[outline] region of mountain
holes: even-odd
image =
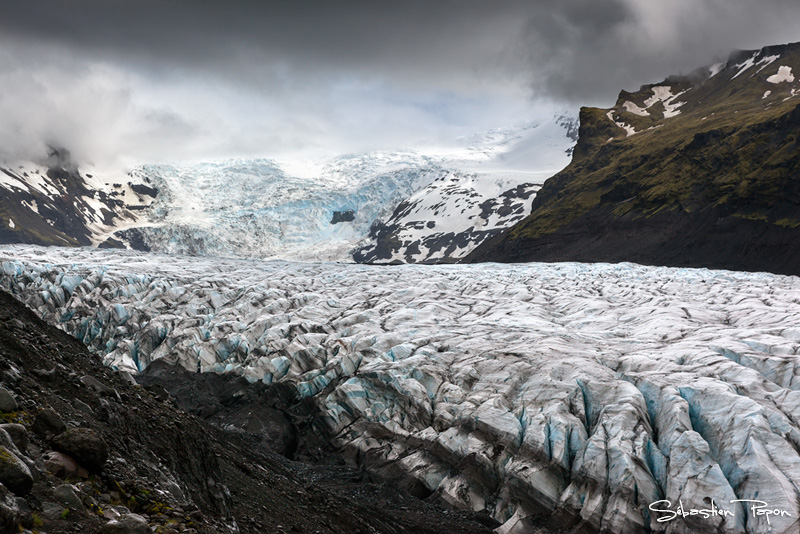
[[[426,149],[344,155],[315,161],[291,161],[257,158],[190,164],[151,164],[137,166],[118,178],[76,167],[65,151],[54,152],[46,164],[20,162],[6,165],[0,172],[0,243],[20,243],[118,247],[182,254],[317,261],[407,262],[424,261],[452,261],[465,255],[487,237],[521,219],[529,210],[531,199],[543,181],[567,164],[575,137],[577,121],[560,113],[551,120],[509,128],[502,128],[458,140],[454,145]]]
[[[128,176],[103,177],[78,167],[72,162],[68,150],[51,150],[49,158],[39,163],[23,161],[12,164],[0,164],[0,243],[25,243],[66,246],[87,246],[143,248],[137,239],[129,240],[125,229],[147,223],[142,213],[158,193],[145,177],[141,180]]]
[[[800,274],[800,251],[795,245],[800,237],[800,43],[733,53],[727,61],[680,76],[673,76],[632,93],[623,91],[611,109],[583,108],[580,114],[579,138],[570,165],[544,184],[533,202],[531,214],[513,227],[480,245],[465,261],[628,261],[646,264],[710,267]]]
[[[555,115],[552,120],[516,129],[498,129],[463,140],[463,153],[454,152],[445,165],[451,170],[398,204],[387,220],[375,220],[370,229],[368,239],[353,252],[353,258],[360,263],[428,263],[451,262],[464,257],[483,241],[518,222],[529,213],[532,200],[544,181],[567,164],[577,137],[577,121],[566,115]]]
[[[797,355],[800,332],[800,293],[794,276],[620,264],[400,265],[396,267],[192,257],[149,253],[14,245],[0,247],[0,284],[41,316],[82,341],[111,368],[130,372],[147,387],[158,385],[177,396],[177,405],[205,419],[248,436],[253,451],[268,443],[294,458],[339,459],[348,463],[340,478],[379,476],[391,496],[399,488],[417,497],[417,504],[438,503],[489,516],[501,524],[497,533],[543,532],[541,525],[559,532],[797,534],[800,512],[800,371]],[[670,517],[666,509],[706,510],[712,503],[733,515]],[[738,499],[756,499],[787,515],[755,515]],[[148,413],[151,405],[129,393],[127,409]],[[101,360],[86,358],[85,366],[102,366]],[[321,476],[305,487],[319,488]],[[438,522],[439,532],[454,532]]]
[[[542,181],[567,164],[576,133],[576,122],[561,114],[548,121],[492,131],[458,140],[454,146],[348,155],[306,162],[265,159],[243,159],[188,165],[144,165],[133,170],[131,175],[151,181],[161,193],[147,212],[149,225],[136,231],[153,251],[239,257],[279,258],[306,261],[407,262],[424,261],[450,261],[462,257],[484,239],[520,219],[529,211],[530,200]]]

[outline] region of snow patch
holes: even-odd
[[[720,73],[726,67],[726,63],[722,62],[721,63],[717,63],[710,66],[709,69],[709,78],[713,77]]]
[[[762,65],[756,72],[756,74],[764,69],[775,61],[780,58],[780,55],[775,55],[771,56],[767,56],[758,61],[755,65]]]
[[[734,68],[738,68],[740,70],[730,79],[735,79],[755,64],[755,59],[759,53],[755,52],[752,57],[739,64],[735,65],[734,64]]]
[[[767,82],[774,84],[785,82],[789,82],[790,83],[794,82],[795,78],[792,74],[792,69],[788,66],[780,66],[777,73],[767,78]]]
[[[629,125],[624,122],[615,120],[613,116],[614,110],[610,110],[606,116],[619,127],[626,131],[626,137],[629,137],[637,133],[633,126]]]
[[[17,226],[16,225],[13,220],[9,218],[8,226],[13,229]]]
[[[38,205],[36,200],[32,200],[29,202],[22,200],[21,204],[25,207],[38,215],[40,215]]]
[[[771,91],[769,90],[767,90],[762,97],[762,99],[765,99],[769,97],[771,93]]]
[[[0,171],[0,184],[3,188],[11,190],[16,189],[23,189],[28,190],[24,183],[15,178],[11,176],[6,172]]]
[[[642,108],[630,101],[625,101],[622,106],[624,110],[637,115],[642,116],[649,116],[649,114],[645,108]]]
[[[671,87],[667,86],[655,86],[650,88],[650,89],[654,94],[644,102],[645,108],[648,109],[660,101],[664,107],[664,118],[670,118],[680,114],[679,108],[685,104],[685,102],[676,102],[676,99],[687,91],[683,91],[673,95]]]

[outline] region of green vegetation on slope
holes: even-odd
[[[800,77],[800,45],[790,45],[734,55],[723,71],[709,78],[710,71],[704,68],[684,77],[672,77],[659,84],[644,86],[636,93],[622,92],[613,109],[582,108],[580,136],[572,163],[546,183],[535,199],[531,215],[503,234],[482,246],[471,255],[469,261],[516,261],[577,259],[580,242],[590,240],[594,249],[603,250],[598,241],[606,225],[618,232],[641,232],[636,227],[652,225],[651,235],[642,237],[646,245],[657,246],[659,240],[657,219],[676,229],[690,219],[708,222],[732,217],[738,227],[743,220],[783,229],[800,228],[800,80],[794,79],[772,83],[789,69]],[[649,263],[647,256],[634,258],[599,252],[597,261],[637,261]],[[660,260],[675,265],[698,263],[689,257]],[[708,228],[704,241],[713,241],[714,228]],[[748,65],[737,66],[749,58],[754,65],[743,70]]]

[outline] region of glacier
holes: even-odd
[[[383,262],[451,261],[463,257],[484,240],[524,217],[541,183],[567,165],[577,134],[577,119],[564,111],[546,119],[460,138],[446,144],[413,149],[327,156],[312,160],[290,155],[283,159],[243,158],[201,163],[141,164],[124,170],[75,163],[66,149],[55,150],[44,162],[0,161],[0,197],[8,207],[0,224],[0,242],[126,248],[167,253],[304,261]],[[399,236],[378,235],[377,230],[388,224]],[[398,208],[409,203],[422,207],[400,214]],[[459,245],[442,249],[447,241]],[[388,256],[383,251],[390,246],[394,249]]]
[[[288,174],[290,168],[270,159],[242,159],[219,162],[182,165],[147,165],[132,170],[133,176],[148,177],[161,191],[147,213],[151,225],[140,229],[149,248],[158,252],[256,258],[287,258],[311,261],[348,260],[348,253],[355,243],[363,238],[372,222],[405,197],[447,173],[436,161],[412,151],[342,156],[298,175]],[[354,211],[354,220],[338,224],[331,223],[333,213]]]
[[[528,213],[532,196],[543,181],[567,165],[577,134],[577,120],[564,112],[543,121],[490,131],[458,139],[450,145],[409,150],[344,155],[316,160],[244,159],[177,165],[142,165],[129,171],[133,179],[151,181],[160,193],[145,213],[148,221],[136,230],[149,249],[158,252],[233,257],[280,259],[303,261],[353,261],[354,250],[369,251],[378,244],[371,230],[385,220],[398,227],[416,226],[422,220],[433,223],[428,229],[403,236],[401,250],[388,259],[417,260],[405,250],[426,249],[421,259],[456,259],[464,256],[488,236],[500,231]],[[496,215],[492,201],[508,190],[516,196],[517,189],[523,197],[514,206],[514,216]],[[395,215],[397,206],[409,201],[438,206],[437,214],[414,212],[409,221]],[[423,239],[451,239],[460,235],[461,246],[447,254],[424,245]],[[364,251],[357,257],[367,262],[387,260]],[[338,220],[334,214],[352,212],[352,219]],[[440,184],[458,184],[444,189]]]
[[[90,249],[63,249],[16,245],[0,247],[1,285],[43,317],[85,342],[115,368],[136,373],[158,358],[196,372],[230,373],[288,389],[315,406],[314,431],[339,447],[351,461],[423,489],[455,507],[487,512],[502,523],[499,533],[529,532],[531,518],[546,517],[556,526],[583,524],[586,528],[621,533],[658,532],[795,533],[800,522],[800,279],[792,276],[616,264],[407,265],[387,266],[210,258]],[[734,515],[706,518],[696,515],[660,523],[663,499],[690,509],[725,508]],[[780,517],[754,516],[738,499],[758,500],[787,513]]]

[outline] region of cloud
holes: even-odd
[[[620,89],[632,89],[725,57],[732,50],[800,40],[800,7],[795,0],[498,0],[456,0],[388,2],[363,1],[225,2],[206,0],[114,0],[31,0],[0,3],[0,154],[19,156],[40,153],[47,144],[62,144],[84,159],[199,159],[243,155],[276,155],[304,150],[357,151],[427,142],[529,119],[558,106],[611,105]]]
[[[672,74],[686,73],[717,60],[725,60],[731,52],[738,49],[757,49],[767,45],[800,41],[800,29],[794,21],[800,20],[800,4],[793,0],[671,0],[666,1],[638,0],[575,0],[570,2],[536,2],[541,9],[537,15],[529,18],[519,49],[527,53],[531,86],[538,94],[561,95],[569,101],[608,106],[620,89],[633,90],[646,83],[657,83]]]

